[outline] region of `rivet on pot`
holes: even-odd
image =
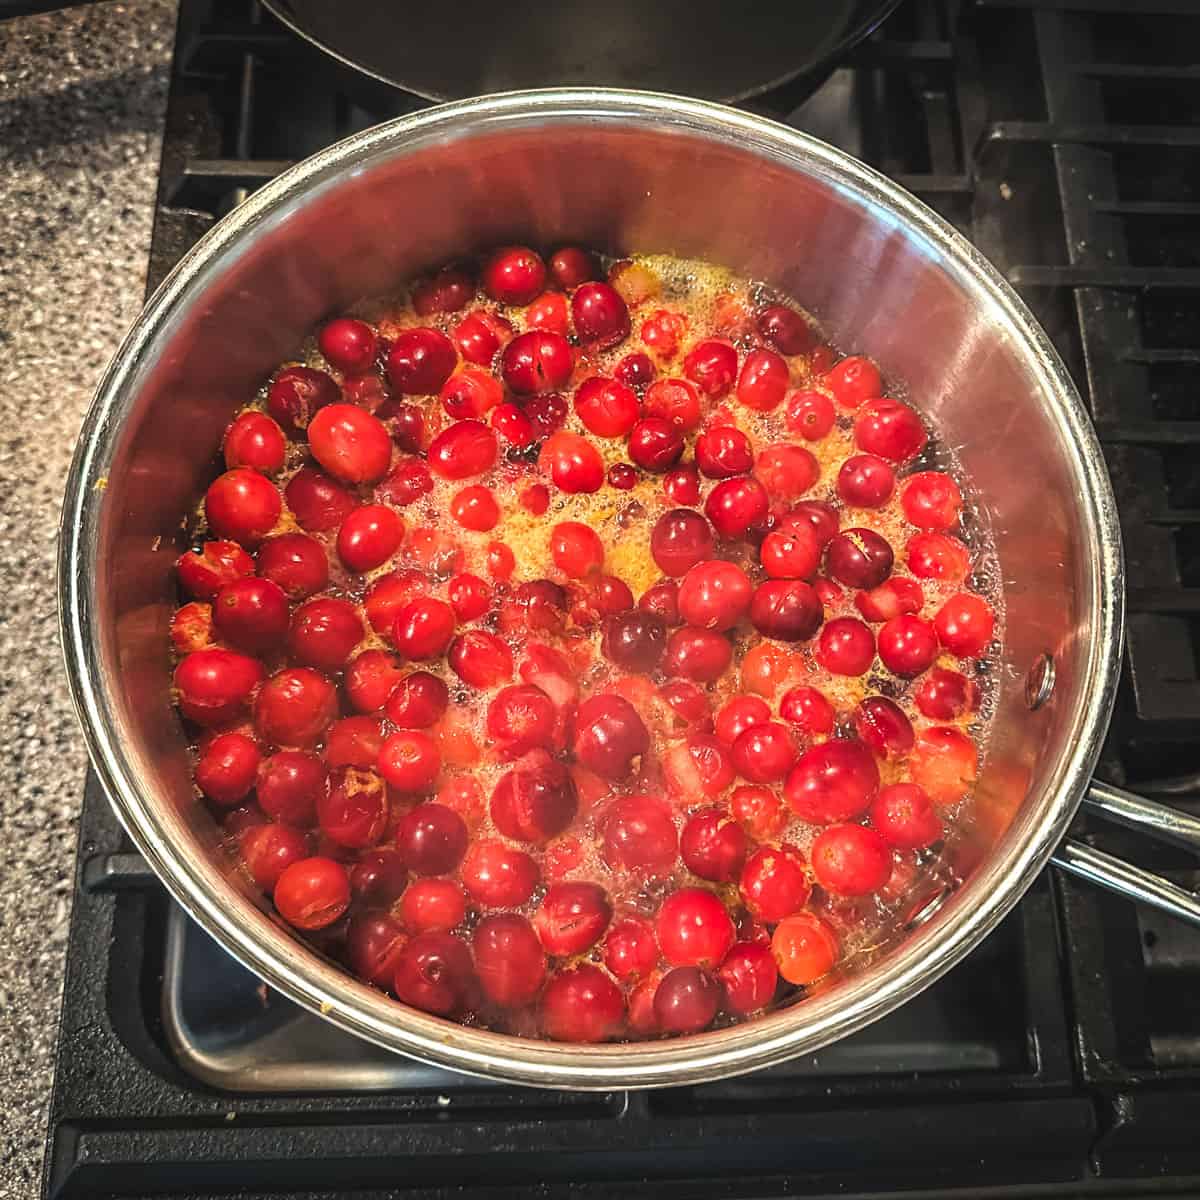
[[[1044,704],[1053,693],[1056,677],[1053,659],[1049,654],[1043,654],[1038,656],[1026,677],[1025,688],[1026,703],[1030,710],[1036,710]]]

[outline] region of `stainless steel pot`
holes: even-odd
[[[439,107],[347,139],[301,164],[257,192],[198,243],[154,295],[106,373],[84,427],[65,498],[59,578],[63,635],[72,686],[94,763],[124,825],[180,904],[231,952],[276,988],[346,1029],[394,1050],[461,1070],[543,1085],[595,1089],[695,1082],[763,1067],[829,1043],[905,1002],[961,959],[1009,910],[1054,852],[1086,790],[1112,704],[1121,649],[1122,561],[1118,527],[1100,450],[1066,371],[1030,314],[985,259],[908,193],[838,151],[776,124],[716,106],[658,95],[597,90],[518,93]],[[956,852],[957,888],[937,894],[890,948],[796,1006],[730,1029],[659,1043],[578,1047],[515,1039],[451,1024],[397,1005],[298,943],[230,873],[215,849],[214,828],[192,794],[183,734],[169,697],[168,631],[184,515],[202,494],[226,420],[320,317],[466,250],[518,238],[544,244],[575,240],[619,251],[656,250],[715,260],[801,298],[836,340],[875,356],[935,422],[959,456],[995,532],[1007,623],[994,736],[979,780],[973,827]],[[1061,865],[1200,920],[1197,898],[1080,845],[1059,850]],[[1200,823],[1095,784],[1090,795],[1111,815],[1200,847]]]

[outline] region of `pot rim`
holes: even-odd
[[[907,1001],[963,958],[1012,909],[1066,832],[1099,753],[1115,694],[1121,650],[1123,567],[1119,527],[1104,462],[1085,409],[1061,360],[1029,310],[984,256],[923,203],[879,173],[825,143],[772,121],[708,102],[620,89],[569,88],[516,92],[441,105],[355,134],[304,160],[261,188],[203,236],[156,289],[106,370],[83,425],[67,484],[61,525],[58,587],[60,629],[72,694],[94,766],[124,828],[182,908],[239,961],[291,999],[360,1037],[426,1062],[473,1074],[548,1087],[601,1090],[702,1082],[758,1069],[812,1051],[856,1030]],[[1077,451],[1078,496],[1097,543],[1088,556],[1094,630],[1073,727],[1064,733],[1064,752],[1024,838],[1009,838],[971,880],[977,904],[950,906],[870,970],[800,1004],[717,1032],[628,1045],[578,1046],[526,1039],[469,1028],[407,1008],[361,983],[314,952],[298,953],[295,939],[246,901],[230,904],[231,886],[196,856],[180,854],[117,736],[108,686],[90,620],[104,477],[134,395],[132,380],[142,354],[189,304],[191,291],[221,262],[245,247],[265,220],[282,217],[342,173],[382,155],[403,154],[410,140],[447,139],[510,125],[547,123],[654,124],[749,149],[849,192],[927,246],[1019,347],[1064,437]]]

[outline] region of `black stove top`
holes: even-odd
[[[125,838],[93,780],[86,791],[45,1182],[48,1197],[447,1197],[481,1189],[497,1196],[681,1196],[1136,1196],[1200,1192],[1200,932],[1059,875],[1043,875],[1003,926],[964,963],[903,1009],[821,1053],[738,1080],[648,1093],[575,1095],[489,1084],[378,1051],[296,1008],[235,964],[175,908]],[[1131,582],[1125,676],[1100,774],[1200,811],[1200,73],[1200,1],[1168,0],[911,0],[811,97],[794,84],[750,104],[862,156],[929,202],[996,262],[1045,324],[1089,402],[1115,483]],[[249,0],[183,0],[152,253],[151,284],[225,211],[288,164],[346,134],[424,103],[353,78],[272,22]],[[1195,888],[1200,872],[1183,853],[1081,820],[1079,835]]]

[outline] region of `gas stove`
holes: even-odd
[[[297,1008],[236,964],[176,908],[123,834],[94,779],[86,788],[45,1183],[46,1197],[448,1197],[478,1188],[496,1196],[551,1196],[1143,1196],[1200,1191],[1200,932],[1058,874],[1043,875],[1004,924],[969,959],[901,1010],[816,1055],[736,1080],[646,1093],[568,1094],[489,1083],[381,1052]],[[910,0],[814,93],[790,84],[747,105],[831,141],[888,173],[940,212],[999,266],[1045,325],[1085,396],[1105,449],[1123,523],[1131,587],[1124,678],[1100,776],[1200,812],[1200,260],[1200,99],[1193,49],[1200,41],[1200,4],[1179,0]],[[151,287],[214,221],[289,163],[378,120],[423,107],[424,101],[358,79],[298,41],[248,0],[182,0],[152,253]],[[1077,835],[1195,888],[1200,874],[1186,854],[1080,819]]]

